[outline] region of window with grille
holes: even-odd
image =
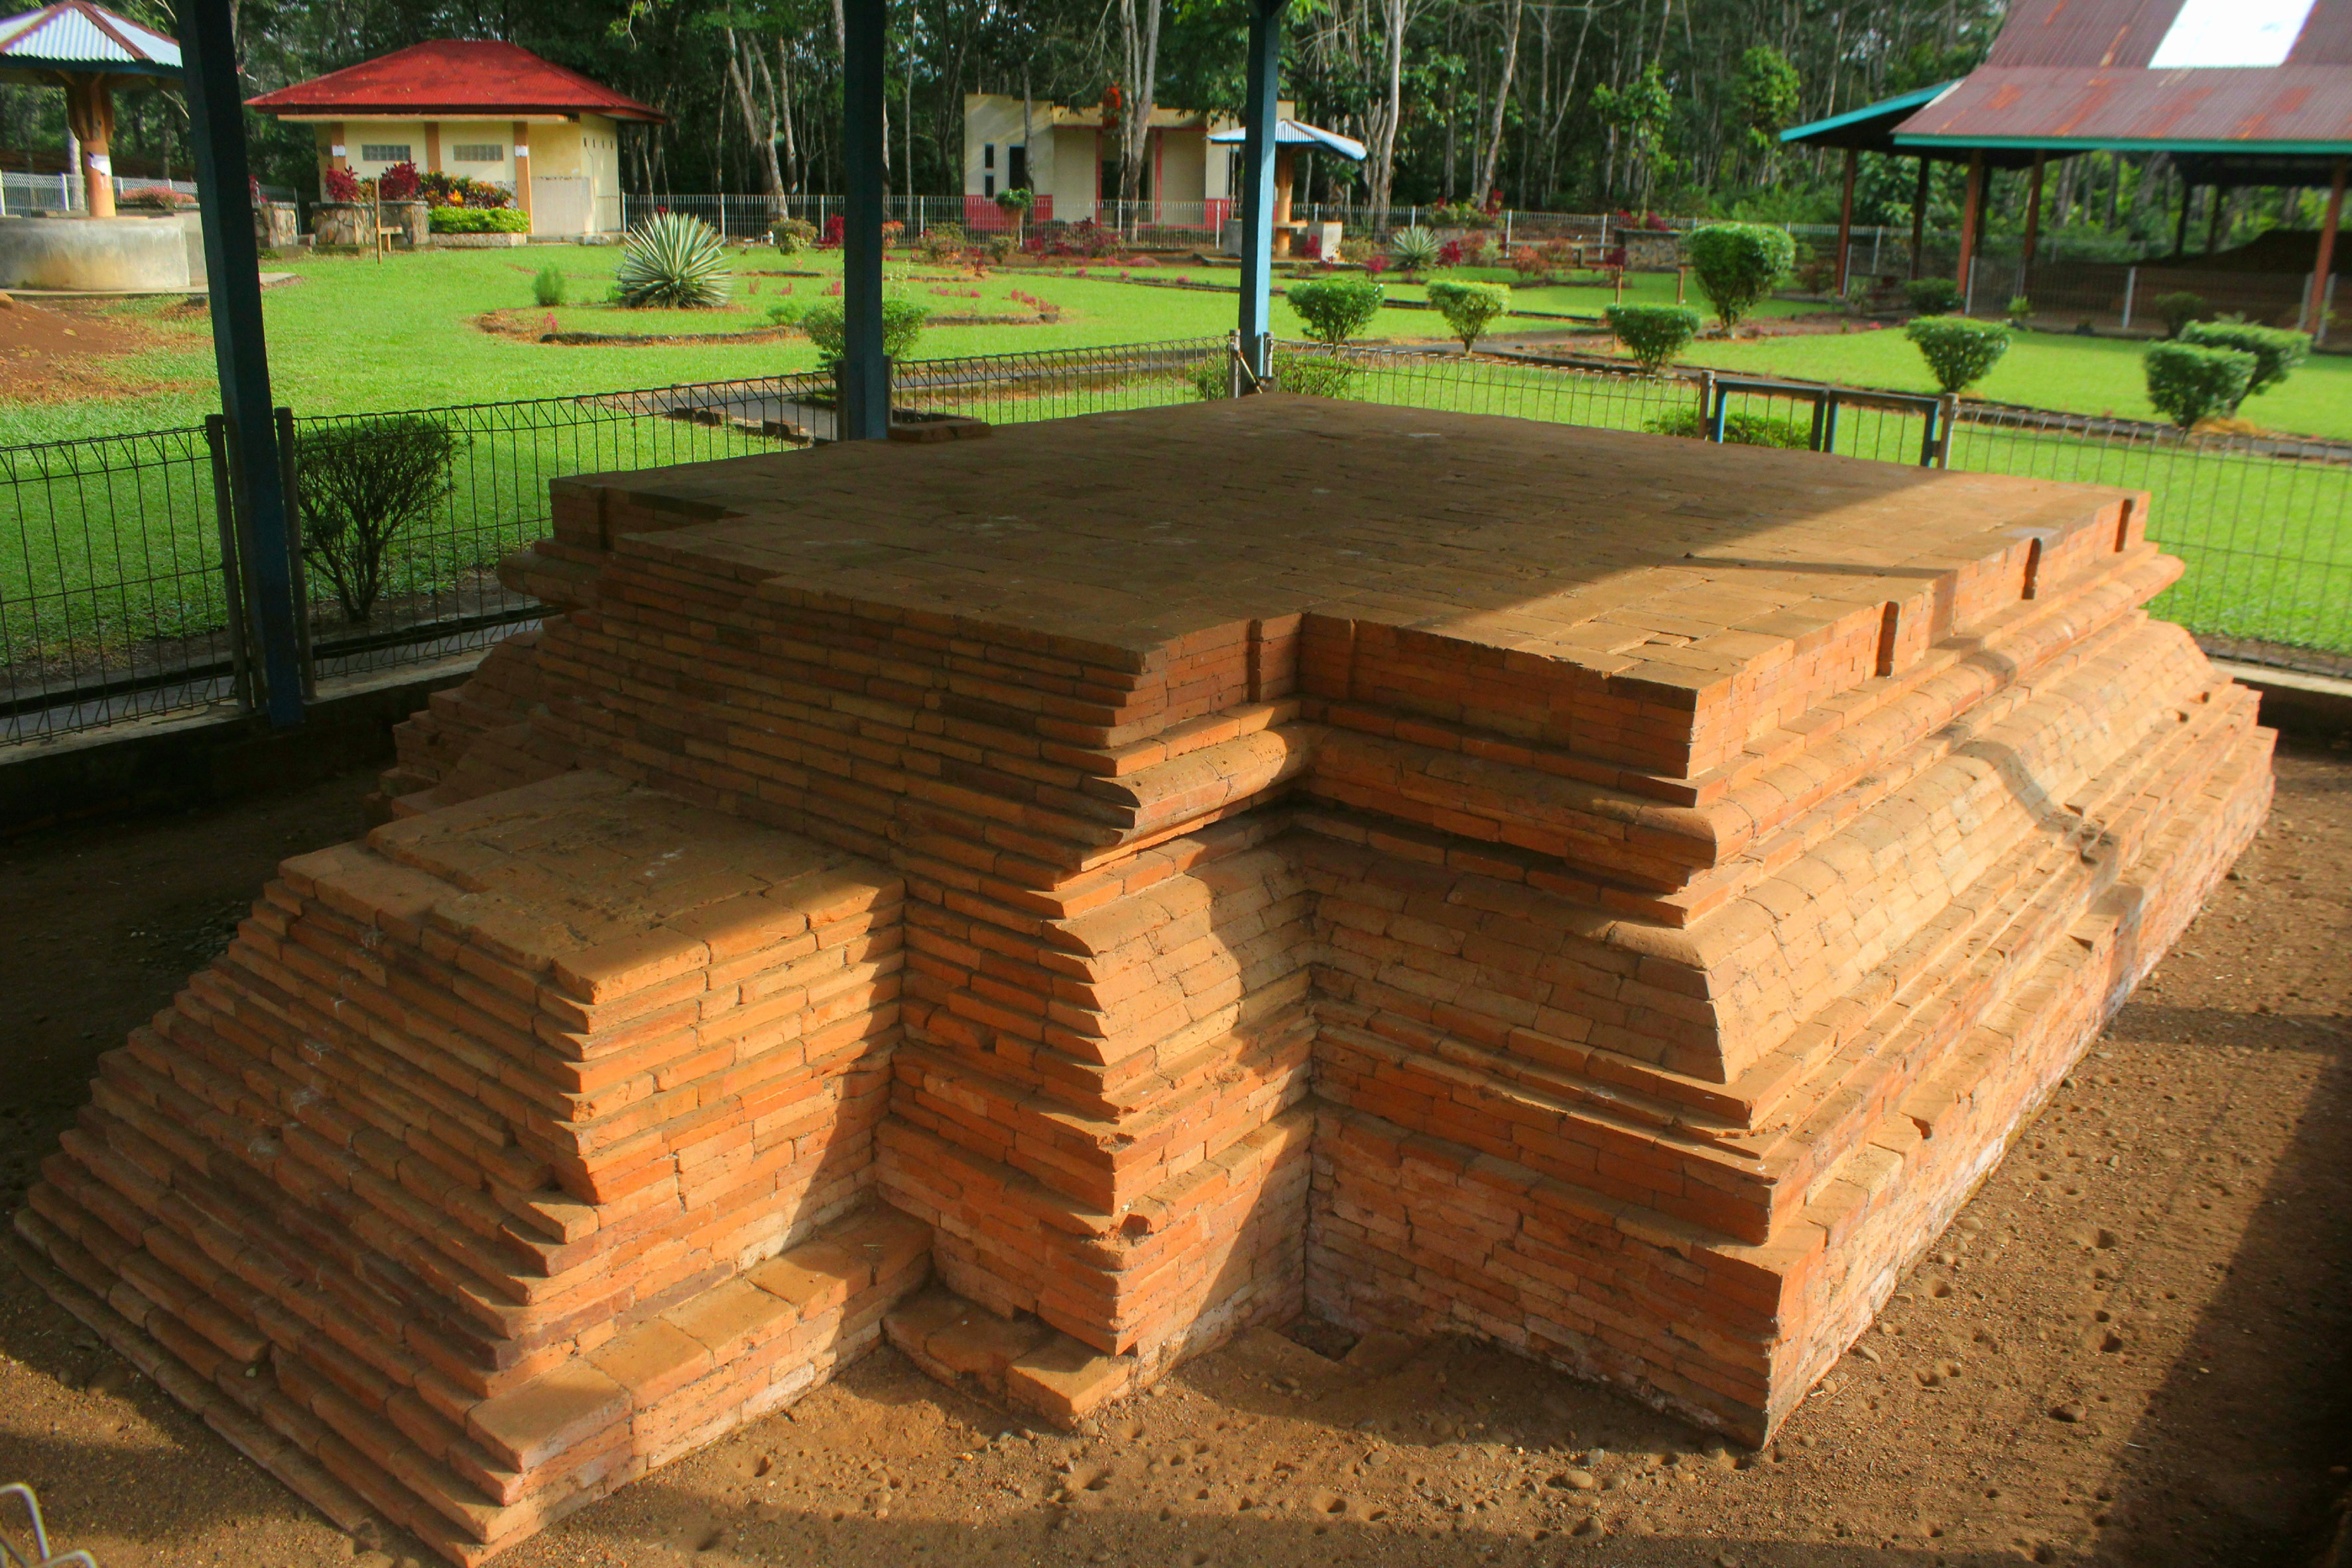
[[[453,148],[452,156],[454,162],[464,163],[482,163],[503,162],[506,150],[502,144],[457,144]]]
[[[366,162],[396,163],[412,161],[411,144],[365,143],[361,148],[362,161]]]

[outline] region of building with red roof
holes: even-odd
[[[402,162],[501,185],[530,216],[534,235],[570,235],[617,231],[622,225],[618,148],[622,125],[662,121],[660,111],[503,40],[433,40],[251,99],[248,105],[277,119],[316,125],[322,184],[329,169],[347,169],[366,179]]]

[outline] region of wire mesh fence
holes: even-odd
[[[2189,570],[2153,607],[2232,656],[2325,674],[2352,674],[2352,444],[2191,434],[2136,423],[1692,371],[1653,377],[1591,361],[1281,343],[1273,356],[1277,388],[1316,395],[2147,490],[2154,496],[2149,530]],[[487,645],[537,620],[541,607],[499,582],[498,560],[546,532],[550,479],[791,449],[834,438],[832,379],[813,373],[383,413],[286,418],[312,675],[323,678],[419,664]],[[0,741],[40,739],[136,716],[255,699],[244,655],[240,549],[216,431],[195,428],[0,449]],[[1228,339],[1208,339],[911,362],[893,371],[893,422],[908,425],[952,415],[1009,424],[1231,395],[1240,386]]]
[[[207,702],[228,694],[235,664],[229,634],[228,547],[205,429],[184,428],[131,435],[0,448],[0,739],[73,728]]]

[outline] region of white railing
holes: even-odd
[[[0,170],[0,215],[27,215],[41,212],[81,213],[86,205],[81,178],[70,172],[32,172]],[[199,192],[195,182],[117,175],[112,178],[118,203],[135,192],[161,187],[192,197]],[[281,187],[263,186],[265,196],[271,200],[293,200],[293,193]]]

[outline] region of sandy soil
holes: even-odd
[[[928,1381],[887,1349],[798,1406],[587,1511],[501,1560],[513,1567],[1129,1563],[1180,1568],[1294,1564],[1932,1564],[2304,1565],[2322,1548],[2352,1462],[2352,753],[2287,749],[2275,815],[2236,873],[1851,1354],[1763,1453],[1745,1454],[1605,1393],[1467,1343],[1360,1343],[1324,1324],[1255,1333],[1068,1437]],[[88,1066],[215,946],[275,859],[350,834],[366,778],[229,810],[0,843],[0,1205],[9,1206],[80,1100]],[[0,1479],[30,1479],[47,1501],[57,1542],[90,1548],[104,1566],[391,1564],[422,1552],[405,1540],[356,1542],[334,1531],[120,1363],[9,1270],[0,1270]]]

